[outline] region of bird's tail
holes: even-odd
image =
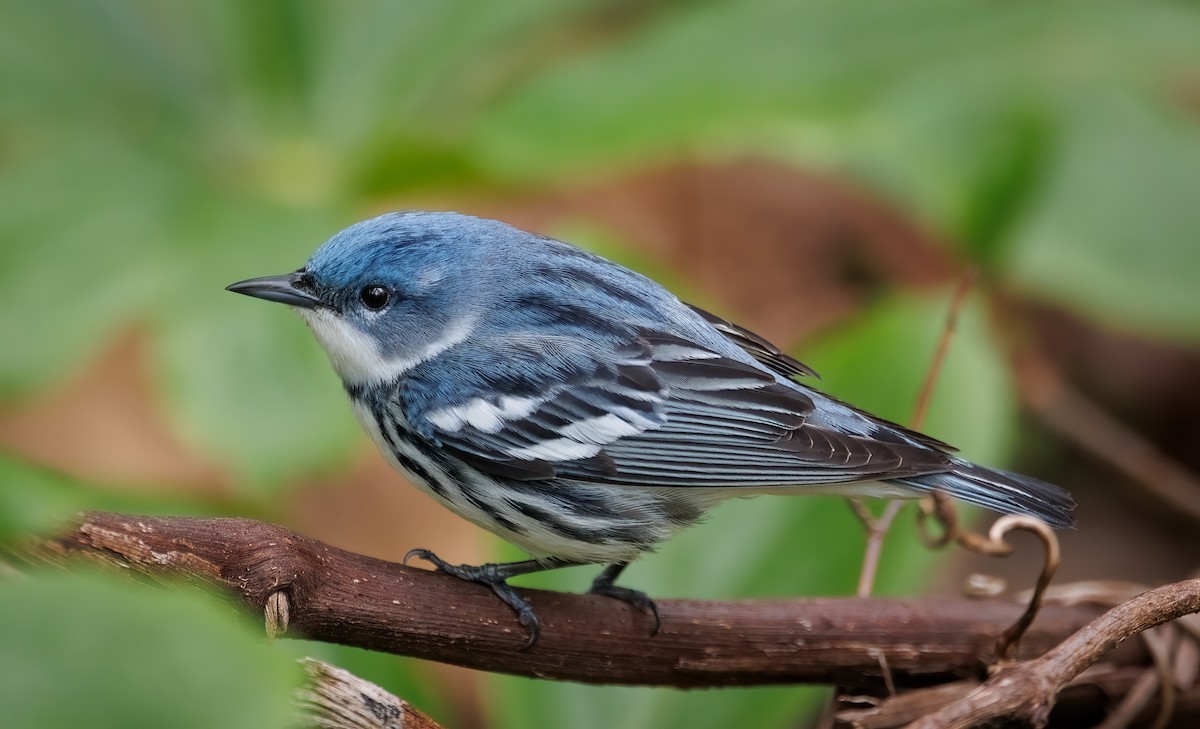
[[[1067,491],[1058,486],[1019,474],[980,466],[964,461],[955,460],[953,471],[895,480],[896,482],[925,492],[940,491],[953,498],[1003,513],[1036,516],[1056,528],[1074,527],[1072,513],[1076,503]]]

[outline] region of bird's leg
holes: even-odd
[[[628,565],[627,561],[609,565],[595,578],[589,591],[590,593],[614,598],[628,603],[652,616],[654,620],[652,635],[657,635],[661,627],[661,620],[656,604],[646,593],[628,588],[615,585],[615,581]]]
[[[449,564],[427,549],[412,549],[405,556],[403,562],[415,557],[428,561],[435,565],[438,571],[461,579],[490,587],[497,596],[515,612],[521,625],[527,628],[529,635],[527,643],[522,650],[528,650],[538,643],[540,636],[540,623],[532,608],[507,581],[511,577],[576,565],[581,563],[554,558],[504,563],[489,563],[477,566]]]

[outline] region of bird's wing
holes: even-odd
[[[818,405],[804,391],[780,382],[766,369],[730,358],[673,334],[645,331],[622,346],[597,349],[593,343],[563,341],[528,343],[539,350],[543,359],[531,367],[520,367],[519,348],[508,347],[508,365],[497,371],[481,366],[486,358],[476,357],[469,373],[441,371],[441,385],[412,376],[399,393],[405,417],[418,432],[482,470],[498,476],[527,480],[561,478],[614,484],[665,487],[761,487],[857,481],[932,473],[949,469],[945,455],[898,437],[882,438],[814,426],[806,420]],[[866,433],[874,426],[864,419]]]
[[[813,376],[820,380],[820,375],[812,368],[788,355],[767,339],[746,328],[721,318],[694,305],[688,304],[689,308],[702,317],[715,329],[763,365],[786,378],[793,379],[804,376]],[[947,453],[958,450],[947,443],[894,422],[879,417],[827,395],[822,395],[825,399],[844,407],[874,424],[879,432],[889,430],[902,435],[907,439]]]
[[[765,366],[785,377],[792,378],[806,376],[813,376],[820,380],[820,375],[812,368],[786,354],[778,347],[763,337],[747,329],[713,314],[694,305],[688,304],[689,308],[704,319],[714,328]]]
[[[526,335],[505,342],[483,343],[469,357],[450,352],[409,375],[398,393],[403,415],[418,433],[480,469],[497,476],[526,480],[556,477],[556,467],[565,462],[603,461],[602,448],[617,439],[660,427],[665,421],[662,407],[669,394],[652,367],[652,346],[640,338],[609,347],[577,337]]]

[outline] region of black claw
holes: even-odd
[[[589,592],[593,594],[601,595],[623,601],[646,613],[653,618],[654,624],[651,635],[658,635],[661,628],[661,619],[655,602],[646,593],[628,588],[612,585],[594,586]]]
[[[446,562],[427,549],[413,549],[406,554],[403,561],[406,565],[410,558],[416,557],[434,564],[437,571],[471,582],[487,586],[507,605],[514,611],[521,625],[527,629],[529,634],[528,640],[521,650],[530,650],[540,641],[540,622],[531,607],[506,580],[511,577],[557,566],[552,564],[548,566],[532,562],[523,562],[499,564],[491,563],[476,566],[468,565],[453,565]]]
[[[516,613],[520,624],[528,630],[528,637],[526,642],[520,651],[526,651],[535,647],[540,640],[540,622],[530,605],[522,601],[519,606],[509,603]]]
[[[646,593],[636,590],[615,585],[614,581],[626,567],[626,562],[608,566],[594,581],[588,593],[617,599],[630,604],[651,616],[655,620],[651,636],[657,636],[661,629],[661,618],[656,603]]]
[[[437,564],[442,561],[427,549],[415,548],[408,551],[404,556],[402,560],[402,564],[407,565],[410,559],[416,557],[434,563],[440,570],[441,565]]]
[[[480,574],[484,579],[472,580],[489,586],[497,596],[515,612],[520,624],[528,630],[529,636],[521,651],[532,649],[540,641],[540,623],[532,608],[499,574],[495,564],[485,564],[478,568]]]

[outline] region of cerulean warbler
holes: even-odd
[[[629,562],[693,523],[721,500],[758,493],[831,493],[849,496],[918,497],[935,491],[1000,512],[1034,515],[1059,528],[1071,524],[1072,497],[1061,488],[1029,477],[971,464],[939,441],[851,407],[796,381],[811,370],[756,334],[685,303],[651,280],[589,252],[494,221],[452,213],[408,212],[388,214],[350,226],[318,249],[305,266],[292,273],[237,282],[228,290],[290,305],[306,320],[344,384],[358,418],[389,462],[442,505],[526,550],[534,560],[476,567],[449,565],[426,550],[412,551],[447,573],[490,586],[518,615],[536,643],[539,624],[530,606],[505,582],[512,576],[569,565],[605,564],[591,591],[625,600],[659,617],[648,596],[613,583]]]

